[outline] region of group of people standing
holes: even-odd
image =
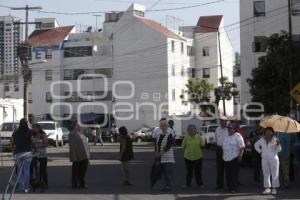
[[[47,159],[47,150],[48,142],[47,137],[45,133],[38,124],[34,124],[31,131],[28,125],[28,121],[25,119],[21,119],[18,129],[13,133],[12,138],[12,149],[14,157],[17,163],[18,169],[21,170],[18,184],[19,190],[24,191],[25,193],[29,192],[30,186],[37,186],[37,182],[42,190],[49,188],[48,187]],[[38,156],[34,157],[30,156],[24,157],[25,154],[29,154],[30,155],[35,154]]]
[[[25,192],[29,192],[30,182],[30,177],[33,177],[33,171],[39,171],[39,180],[43,185],[43,189],[48,188],[47,161],[47,136],[38,124],[33,125],[32,131],[28,126],[28,120],[22,119],[18,128],[13,134],[12,138],[14,155],[17,161],[25,153],[30,153],[34,152],[38,154],[37,158],[31,159],[23,160],[23,167],[20,173],[19,188]],[[224,188],[224,180],[226,176],[228,190],[233,193],[237,192],[239,181],[240,163],[242,160],[245,147],[244,139],[239,132],[239,124],[232,122],[228,123],[226,118],[220,118],[220,125],[216,130],[216,171],[217,177],[216,184],[218,189]],[[255,134],[251,139],[254,149],[253,160],[260,162],[260,165],[254,165],[254,176],[256,181],[258,175],[262,171],[264,180],[263,183],[265,189],[262,194],[277,194],[277,189],[280,185],[279,177],[280,165],[280,160],[277,154],[283,150],[280,140],[275,137],[274,130],[270,127],[263,129],[259,129],[261,134]],[[155,154],[155,160],[161,164],[164,183],[163,192],[170,192],[172,189],[173,175],[175,161],[174,150],[175,139],[174,122],[162,118],[159,122],[159,126],[154,130],[153,134]],[[85,177],[88,168],[90,157],[90,151],[88,142],[82,131],[80,126],[77,122],[73,122],[71,128],[72,130],[69,135],[69,157],[72,164],[72,177],[71,181],[73,189],[83,189],[87,188]],[[191,187],[193,174],[198,188],[204,188],[204,184],[202,178],[202,162],[205,143],[202,136],[197,133],[197,129],[195,125],[191,124],[187,128],[187,134],[184,138],[182,144],[184,151],[184,158],[186,169],[186,179],[184,187]],[[130,178],[130,163],[134,158],[132,141],[125,126],[118,128],[120,136],[120,158],[124,175],[124,180],[123,185],[128,186],[132,185]]]

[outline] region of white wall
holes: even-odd
[[[23,99],[0,99],[0,124],[5,123],[3,122],[8,122],[19,121],[22,117],[23,119]],[[15,113],[13,113],[13,109],[15,109]],[[3,108],[4,107],[6,108]]]
[[[210,77],[206,78],[210,83],[214,85],[214,89],[215,88],[222,85],[219,82],[219,78],[221,78],[220,61],[219,47],[218,40],[218,32],[212,32],[210,33],[196,33],[195,36],[196,61],[197,75],[198,78],[203,78],[203,68],[210,68]],[[228,77],[229,81],[233,81],[234,51],[229,38],[226,31],[222,28],[220,28],[220,42],[222,58],[223,76]],[[231,101],[226,101],[226,114],[231,116],[234,112],[233,100],[229,100]],[[209,47],[209,56],[204,56],[202,51],[204,47]],[[211,97],[211,102],[214,102],[215,98],[213,90],[210,95]],[[223,111],[223,105],[221,101],[218,108]],[[223,27],[223,20],[220,26]]]
[[[249,102],[251,102],[251,97],[248,84],[247,79],[251,77],[251,73],[252,69],[258,66],[258,58],[265,53],[252,53],[252,43],[254,40],[254,36],[269,36],[275,33],[281,32],[283,30],[288,31],[288,13],[287,0],[265,0],[266,10],[266,16],[262,17],[254,17],[253,12],[253,4],[254,0],[240,0],[240,20],[242,21],[247,20],[241,24],[241,29],[240,33],[241,37],[241,94],[241,100],[242,104]],[[300,34],[300,16],[293,16],[293,34]]]

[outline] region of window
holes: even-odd
[[[176,100],[176,96],[175,89],[172,89],[172,101],[175,101]]]
[[[210,69],[208,68],[203,68],[203,78],[209,78],[210,76]]]
[[[296,34],[298,35],[292,35],[292,41],[296,43],[300,43],[300,34]]]
[[[256,1],[252,2],[255,4],[253,4],[254,12],[254,16],[256,17],[265,16],[265,1]]]
[[[175,52],[175,41],[173,40],[172,39],[171,44],[172,52]]]
[[[182,66],[181,71],[181,76],[184,76],[185,74],[185,70],[184,66]]]
[[[171,68],[172,72],[171,71],[173,77],[174,75],[175,77],[175,65],[172,65],[172,70]]]
[[[83,69],[76,69],[74,70],[73,71],[73,80],[77,80],[78,79],[80,75],[85,74],[85,70]]]
[[[292,0],[291,4],[292,3],[292,5],[291,5],[292,7],[292,15],[300,15],[300,0]]]
[[[195,55],[194,52],[194,47],[192,46],[187,46],[187,56],[194,56]]]
[[[32,103],[33,102],[32,97],[32,93],[30,91],[28,94],[28,103]]]
[[[66,47],[64,50],[64,57],[81,57],[92,56],[92,48],[93,50],[92,46],[84,46],[82,47]]]
[[[134,10],[134,14],[137,16],[144,17],[145,13],[144,15],[144,12],[136,10]]]
[[[104,68],[102,69],[97,69],[95,70],[95,74],[101,74],[107,77],[107,78],[111,78],[112,76],[112,69],[110,68]]]
[[[64,70],[64,80],[72,80],[73,78],[73,72],[74,71],[70,70],[66,69],[68,70]]]
[[[209,56],[209,47],[203,47],[203,56]]]
[[[266,41],[266,37],[262,36],[256,36],[254,37],[253,48],[253,52],[265,52],[267,47],[266,44],[265,39]]]
[[[39,50],[38,49],[35,53],[35,59],[41,59],[42,57],[41,51]]]
[[[45,73],[45,80],[52,80],[52,70],[46,70]]]
[[[185,43],[181,42],[181,53],[184,54],[184,44]]]
[[[48,103],[52,103],[53,102],[52,95],[50,92],[46,92],[46,102]]]
[[[45,51],[45,58],[48,59],[52,59],[52,49],[50,48],[46,48]]]
[[[194,68],[190,68],[190,74],[191,78],[196,78],[196,69]]]

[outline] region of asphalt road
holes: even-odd
[[[203,180],[205,185],[204,189],[195,188],[186,189],[182,187],[185,182],[185,168],[183,158],[183,153],[181,149],[176,149],[176,163],[174,172],[174,188],[172,193],[161,193],[162,183],[158,183],[153,191],[150,190],[150,183],[149,178],[150,170],[153,159],[153,148],[148,145],[145,144],[141,145],[136,145],[134,150],[135,154],[135,159],[132,164],[132,180],[133,186],[127,187],[122,186],[122,174],[118,157],[118,145],[110,145],[91,147],[91,160],[86,179],[88,188],[83,190],[72,190],[70,182],[71,178],[71,164],[68,159],[68,147],[53,148],[49,148],[49,165],[48,169],[49,177],[49,189],[43,193],[38,192],[26,194],[18,193],[13,196],[13,199],[20,200],[53,200],[57,199],[64,200],[91,200],[95,199],[112,200],[143,200],[141,199],[150,200],[185,200],[214,199],[239,200],[262,199],[300,199],[300,177],[298,176],[297,181],[293,183],[290,189],[280,191],[276,197],[271,195],[267,196],[261,195],[262,187],[255,184],[252,180],[252,170],[248,167],[242,167],[240,174],[240,180],[242,184],[237,194],[231,194],[224,190],[215,190],[215,167],[214,150],[209,150],[205,151],[203,163]],[[13,163],[10,156],[7,153],[4,158],[4,167],[0,169],[0,191],[2,192],[10,175]]]

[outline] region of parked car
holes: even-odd
[[[4,122],[0,127],[0,138],[1,146],[3,151],[11,150],[11,141],[13,132],[18,128],[19,124],[18,122]]]
[[[62,138],[63,136],[63,143],[65,144],[69,142],[69,136],[70,132],[67,128],[63,127],[61,127],[63,134]]]
[[[140,143],[146,141],[147,141],[147,132],[149,128],[148,128],[145,127],[141,129],[132,133],[131,136],[132,140],[135,142]]]
[[[46,134],[47,134],[49,144],[56,147],[61,146],[63,146],[63,133],[62,128],[59,127],[57,122],[53,121],[40,121],[38,123]]]
[[[216,141],[215,132],[218,126],[217,124],[213,124],[209,125],[201,127],[201,129],[200,133],[204,139],[206,148],[208,148],[215,145],[216,143]]]

